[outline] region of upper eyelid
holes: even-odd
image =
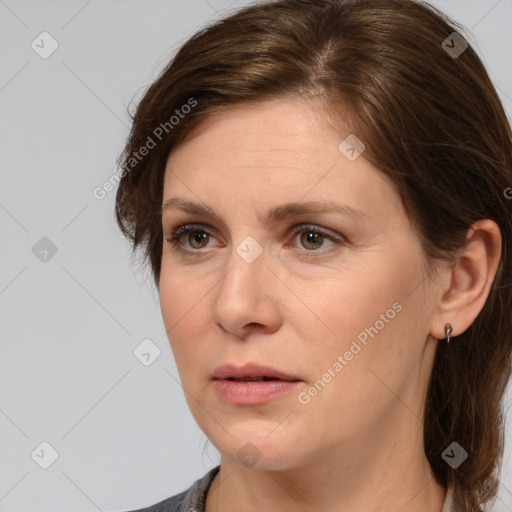
[[[286,231],[295,234],[308,229],[321,233],[330,240],[334,242],[340,242],[340,239],[344,241],[347,239],[340,234],[336,234],[331,231],[316,224],[308,223],[296,223]],[[205,224],[198,222],[192,222],[190,223],[185,223],[179,224],[171,230],[170,235],[172,237],[176,236],[180,237],[194,230],[201,231],[211,235],[215,236],[211,228]],[[176,233],[181,230],[181,233]],[[214,227],[213,231],[216,231]]]

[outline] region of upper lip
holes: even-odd
[[[288,381],[296,381],[301,380],[297,377],[286,373],[273,368],[255,363],[248,363],[242,366],[238,366],[231,364],[225,364],[218,367],[213,371],[213,379],[222,379],[233,378],[237,379],[250,378],[261,378],[266,377]]]

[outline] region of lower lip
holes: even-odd
[[[283,381],[279,380],[271,381],[249,381],[245,382],[228,380],[215,380],[215,385],[218,392],[225,401],[238,405],[258,405],[266,403],[278,396],[286,394],[294,390],[301,382],[299,381]]]

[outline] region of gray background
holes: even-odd
[[[131,262],[128,244],[119,233],[113,218],[114,190],[98,201],[92,192],[116,172],[115,162],[129,129],[126,107],[149,84],[183,41],[204,24],[245,2],[228,0],[160,0],[58,1],[0,0],[0,135],[1,145],[0,220],[2,248],[0,255],[0,510],[4,512],[121,511],[144,507],[181,491],[219,462],[218,454],[213,446],[203,453],[205,438],[188,411],[159,310],[158,296],[148,271]],[[482,55],[508,112],[512,112],[512,72],[509,59],[512,48],[512,0],[438,0],[435,4],[471,29],[478,52]],[[500,512],[512,511],[512,472],[511,468],[512,416],[508,413],[508,434],[500,497],[493,510]],[[50,33],[60,46],[45,60],[30,45],[44,30]],[[132,351],[147,338],[162,352],[146,367]],[[39,466],[52,461],[44,440],[58,452],[58,457],[47,470]],[[43,257],[46,236],[58,250]]]

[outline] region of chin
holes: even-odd
[[[299,460],[300,456],[297,450],[298,442],[295,441],[283,431],[281,437],[270,433],[276,426],[275,422],[272,427],[257,431],[248,431],[248,424],[244,425],[244,428],[234,429],[227,428],[229,434],[224,431],[221,438],[206,435],[222,456],[228,458],[233,462],[248,468],[273,471],[287,470],[300,464]]]

